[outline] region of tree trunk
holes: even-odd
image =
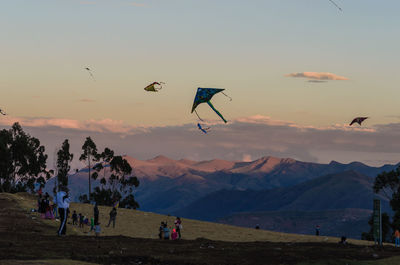
[[[88,155],[88,159],[89,171],[89,192],[88,197],[90,202],[91,198],[91,176],[90,171],[91,173],[90,168],[91,170],[90,159],[90,155]]]

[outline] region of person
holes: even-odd
[[[398,229],[396,229],[394,234],[395,236],[395,247],[399,247],[400,245],[400,233]]]
[[[261,229],[260,228],[259,224],[257,224],[255,228],[257,230]]]
[[[340,244],[346,245],[347,244],[347,240],[346,236],[342,236],[341,239],[341,241],[339,241],[339,245]]]
[[[163,238],[163,234],[164,222],[161,222],[159,229],[159,239],[162,239]]]
[[[171,240],[177,240],[178,238],[178,234],[175,228],[172,230],[171,236]]]
[[[95,224],[93,216],[90,220],[90,224],[91,222],[90,226],[91,224],[90,232],[95,230]]]
[[[320,227],[318,224],[316,227],[316,236],[319,236],[320,234]]]
[[[79,214],[79,227],[82,228],[83,228],[84,222],[84,215],[80,213]]]
[[[58,193],[57,192],[57,197],[58,209],[61,221],[60,222],[60,226],[58,230],[58,236],[64,235],[66,234],[67,218],[67,214],[71,200],[68,193],[68,188],[64,186],[60,186],[60,189]]]
[[[174,222],[176,231],[177,231],[179,239],[181,239],[181,232],[182,226],[182,222],[180,218],[181,217],[176,217],[176,220]]]
[[[115,223],[116,219],[117,211],[115,207],[114,206],[112,210],[111,210],[109,214],[110,216],[109,222],[107,226],[108,228],[110,225],[112,221],[113,223],[113,228],[115,228]]]
[[[101,230],[100,223],[97,223],[95,226],[95,236],[98,237],[100,236]]]
[[[42,196],[40,193],[37,201],[37,212],[40,213],[41,213],[41,208]]]
[[[169,240],[169,237],[170,229],[168,228],[166,223],[164,223],[163,231],[164,239],[165,240]]]
[[[96,201],[94,208],[94,224],[96,225],[98,223],[99,219],[99,211],[97,202]]]
[[[76,212],[76,211],[75,209],[72,215],[72,225],[78,225],[78,216]]]

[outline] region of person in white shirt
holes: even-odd
[[[67,214],[69,206],[69,204],[71,201],[68,194],[68,188],[64,186],[60,186],[59,191],[56,196],[57,205],[60,218],[60,226],[58,230],[58,234],[59,236],[64,235],[66,234],[66,230]]]

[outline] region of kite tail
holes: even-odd
[[[196,113],[196,114],[200,121],[205,121],[202,119],[201,118],[198,114],[196,110],[193,111]]]
[[[227,123],[227,122],[220,112],[217,110],[215,108],[210,101],[207,101],[207,104],[218,114],[225,123]]]
[[[229,101],[232,101],[232,98],[223,92],[220,92],[231,100]]]

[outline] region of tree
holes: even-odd
[[[97,153],[97,149],[96,145],[91,138],[92,137],[87,137],[82,147],[82,149],[83,153],[81,155],[79,159],[81,161],[87,161],[88,169],[88,178],[89,186],[88,195],[90,200],[91,192],[91,178],[92,178],[96,179],[98,175],[97,171],[92,177],[91,172],[91,164],[93,164],[93,162],[98,162],[100,158],[99,154]]]
[[[382,213],[382,241],[385,242],[391,242],[391,227],[390,218],[388,214],[386,213]],[[363,240],[374,241],[373,228],[373,216],[372,214],[368,222],[370,228],[369,232],[363,232],[361,236],[362,241]]]
[[[70,145],[68,139],[66,139],[63,143],[61,148],[57,153],[57,172],[58,172],[57,176],[57,180],[59,184],[59,185],[66,186],[68,185],[68,174],[70,170],[70,163],[72,162],[73,158],[73,154],[70,153]]]
[[[25,191],[29,188],[32,192],[35,183],[39,183],[41,185],[50,178],[51,172],[46,169],[47,156],[45,153],[45,146],[40,145],[40,141],[36,138],[31,136],[23,131],[22,127],[18,123],[14,123],[9,131],[4,129],[0,131],[0,192],[10,192]]]
[[[379,193],[385,197],[390,200],[390,204],[393,211],[394,211],[394,215],[392,223],[392,227],[395,231],[395,229],[400,229],[400,167],[389,172],[384,172],[378,175],[375,180],[373,188],[374,192],[378,194]]]
[[[132,168],[126,159],[121,156],[114,156],[114,152],[110,149],[106,148],[102,155],[101,154],[103,161],[109,161],[109,168],[111,174],[108,180],[104,177],[100,181],[101,187],[96,187],[92,195],[96,202],[102,205],[106,205],[111,206],[115,200],[119,200],[123,199],[120,203],[121,207],[133,208],[135,209],[139,207],[139,204],[136,202],[132,193],[134,187],[139,187],[139,182],[137,178],[138,177],[130,176],[132,172]],[[106,166],[105,164],[104,169],[105,171]]]

